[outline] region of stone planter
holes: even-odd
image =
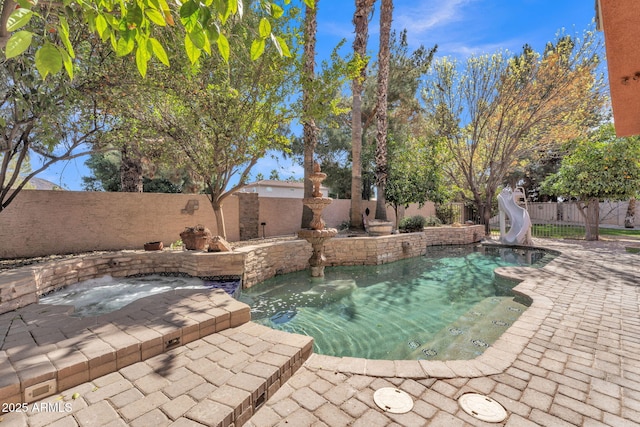
[[[159,241],[160,242],[148,242],[144,244],[144,250],[147,251],[154,251],[163,250],[163,242]]]
[[[186,227],[184,231],[180,235],[185,248],[188,250],[204,250],[206,247],[210,238],[211,238],[211,233],[208,229],[201,225],[194,227]]]
[[[378,236],[391,235],[393,228],[393,224],[392,222],[376,220],[369,220],[367,229],[369,236]]]

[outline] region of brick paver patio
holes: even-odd
[[[499,271],[504,275],[518,275],[525,280],[516,289],[533,297],[534,303],[514,326],[480,358],[467,362],[396,362],[328,357],[314,354],[302,365],[308,343],[301,337],[273,331],[250,322],[200,339],[80,385],[44,400],[50,404],[48,412],[33,412],[33,403],[27,413],[2,413],[1,426],[195,425],[302,426],[492,426],[640,426],[640,272],[638,255],[624,253],[623,242],[558,242],[543,240],[535,243],[562,251],[561,255],[540,271],[524,268]],[[500,424],[484,423],[462,412],[456,400],[466,392],[486,394],[504,406],[509,416]],[[373,403],[373,392],[389,385],[410,393],[415,403],[412,412],[396,415],[383,412]],[[269,396],[265,404],[261,396]]]

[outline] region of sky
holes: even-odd
[[[463,60],[471,55],[507,50],[514,53],[520,51],[524,44],[529,44],[537,51],[542,51],[547,42],[554,40],[558,32],[563,30],[570,35],[579,34],[590,27],[595,14],[594,8],[595,0],[395,0],[392,29],[399,31],[406,29],[410,48],[416,48],[422,44],[428,48],[438,45],[436,58],[446,56]],[[355,9],[355,2],[344,0],[318,0],[318,25],[317,40],[318,60],[326,59],[331,51],[342,39],[346,39],[345,49],[351,49],[353,38],[352,16]],[[82,177],[91,174],[84,164],[85,158],[80,158],[57,165],[37,176],[70,190],[82,191]],[[276,156],[267,156],[253,168],[252,178],[261,173],[268,178],[273,168],[277,170],[281,179],[302,177],[302,168]],[[377,56],[378,23],[379,15],[375,13],[371,22],[368,48],[373,59]],[[379,0],[374,7],[379,10]]]

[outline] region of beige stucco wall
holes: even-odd
[[[166,246],[180,239],[179,233],[186,227],[203,224],[216,234],[215,216],[206,196],[199,195],[136,193],[77,192],[32,190],[23,190],[16,198],[0,215],[0,258],[8,258],[101,250],[140,249],[146,241],[163,241]],[[231,196],[224,203],[224,215],[232,220],[226,220],[228,240],[239,240],[237,197]],[[188,205],[190,201],[197,201],[199,209],[191,210]]]
[[[0,258],[12,258],[104,250],[141,249],[145,242],[161,241],[167,246],[180,239],[179,233],[186,227],[201,224],[209,228],[213,234],[217,234],[215,217],[206,195],[139,193],[78,192],[31,190],[23,190],[0,216]],[[298,199],[260,197],[259,204],[258,223],[265,223],[264,229],[265,237],[295,234],[299,230],[302,212],[302,201]],[[240,241],[240,210],[238,197],[230,196],[223,203],[227,240]],[[349,219],[350,200],[335,200],[325,210],[323,215],[328,227],[336,227]],[[422,208],[414,206],[407,209],[405,215],[433,215],[435,211],[433,204],[429,203]],[[375,201],[365,201],[362,208],[370,208],[369,219],[375,216]],[[387,208],[388,220],[395,221],[393,209]],[[263,232],[263,227],[259,225],[259,237]],[[198,208],[193,210],[195,202]]]

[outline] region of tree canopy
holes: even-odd
[[[559,171],[546,179],[542,185],[543,192],[577,201],[586,223],[587,240],[598,240],[598,222],[599,202],[605,200],[618,201],[636,197],[640,188],[640,137],[617,138],[612,124],[608,124],[593,132],[587,137],[578,139],[569,144],[569,153],[563,158]]]
[[[561,142],[583,135],[600,120],[605,99],[602,90],[603,82],[597,71],[602,47],[592,32],[586,32],[581,39],[563,35],[547,46],[541,55],[526,46],[520,54],[513,56],[501,51],[492,55],[471,56],[461,68],[455,61],[445,58],[437,61],[430,74],[424,96],[424,102],[431,115],[435,132],[442,138],[451,156],[451,161],[445,167],[450,180],[465,200],[471,201],[482,214],[488,232],[491,205],[498,188],[520,159],[533,158]]]
[[[295,59],[271,55],[252,58],[248,47],[252,42],[251,32],[247,30],[247,25],[261,18],[246,14],[245,19],[229,31],[233,52],[227,63],[216,57],[201,61],[197,72],[191,72],[189,66],[177,60],[169,69],[156,68],[154,78],[145,80],[143,90],[119,104],[126,127],[139,130],[146,138],[140,146],[144,153],[160,159],[160,163],[186,168],[197,181],[201,182],[214,210],[218,233],[225,237],[222,203],[226,197],[245,185],[253,166],[270,150],[285,150],[289,143],[288,124],[294,116],[294,112],[287,102],[296,89],[294,74],[296,67]],[[182,76],[180,80],[173,78],[177,72]],[[286,25],[286,20],[279,20],[279,24]],[[122,92],[122,99],[128,95]]]
[[[105,130],[113,128],[110,118],[91,101],[95,82],[101,78],[95,71],[100,62],[100,56],[96,54],[94,39],[88,38],[84,27],[78,22],[70,41],[78,55],[83,57],[82,66],[76,67],[76,76],[71,83],[61,74],[42,80],[33,65],[37,51],[30,47],[21,57],[10,61],[4,60],[0,69],[0,212],[10,204],[31,178],[55,163],[84,155],[95,149],[90,145],[100,140]],[[40,158],[39,165],[25,174],[20,174],[31,156]]]
[[[191,0],[170,3],[165,0],[81,0],[65,0],[58,2],[47,0],[3,0],[0,24],[0,48],[4,48],[7,59],[18,57],[31,47],[35,50],[34,63],[42,78],[61,72],[63,68],[72,79],[74,72],[73,62],[76,54],[71,38],[70,23],[76,18],[87,24],[90,31],[101,39],[103,43],[108,43],[119,56],[133,55],[139,72],[142,76],[146,75],[149,61],[153,58],[165,65],[170,65],[161,29],[180,25],[184,33],[182,44],[187,57],[191,64],[196,64],[203,54],[210,55],[214,46],[225,61],[229,60],[231,49],[228,30],[249,11],[259,14],[260,20],[252,27],[251,42],[247,47],[252,59],[260,58],[269,42],[282,56],[290,56],[289,48],[284,38],[271,30],[285,13],[290,0],[279,2],[264,0],[213,0],[202,2]],[[307,6],[314,7],[314,0],[303,0]]]

